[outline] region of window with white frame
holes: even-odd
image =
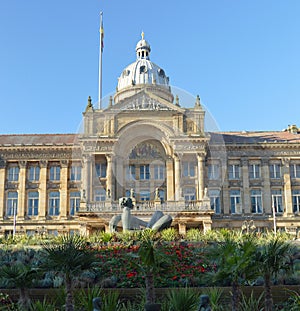
[[[233,189],[235,190],[230,190],[230,208],[231,214],[240,214],[242,212],[241,209],[241,193],[239,189]]]
[[[8,181],[18,181],[19,177],[19,167],[17,166],[12,166],[8,168]]]
[[[72,164],[70,170],[70,180],[73,181],[81,181],[81,175],[82,169],[81,165],[77,164]]]
[[[220,190],[216,189],[210,189],[208,192],[208,193],[210,200],[210,204],[211,208],[216,214],[220,214],[221,212],[220,195]]]
[[[211,180],[218,180],[220,177],[220,168],[219,164],[209,164],[208,167],[208,179]]]
[[[290,164],[290,172],[291,178],[300,178],[300,164]]]
[[[195,172],[196,162],[190,161],[184,161],[182,164],[182,173],[183,177],[195,177]]]
[[[161,164],[155,164],[154,167],[154,179],[157,180],[164,180],[165,178],[165,166]]]
[[[9,216],[13,216],[17,214],[18,204],[18,192],[16,191],[11,191],[7,193],[6,211],[6,216],[11,217]]]
[[[105,201],[106,199],[106,190],[103,188],[97,188],[96,190],[95,188],[94,198],[95,196],[95,201]]]
[[[39,201],[39,192],[37,191],[30,191],[32,192],[28,192],[27,207],[27,215],[30,216],[36,216],[38,215]]]
[[[293,189],[292,192],[293,211],[295,213],[300,213],[300,190],[298,189]]]
[[[263,209],[262,208],[262,194],[261,189],[254,189],[250,191],[251,205],[251,212],[254,213],[262,213]]]
[[[228,171],[228,176],[229,180],[236,180],[240,179],[240,165],[238,164],[229,164]]]
[[[149,201],[150,199],[150,191],[148,190],[143,190],[141,191],[140,192],[140,201]]]
[[[134,164],[130,164],[130,165],[126,167],[126,179],[129,180],[135,180],[135,175],[136,173],[135,166]]]
[[[31,165],[30,167],[29,165],[28,172],[28,180],[31,182],[39,181],[40,175],[40,167],[36,165]]]
[[[141,165],[140,168],[140,180],[149,180],[150,178],[150,168],[149,164],[145,164],[147,165]]]
[[[282,195],[281,189],[272,189],[271,192],[272,203],[272,207],[275,209],[275,213],[283,213]]]
[[[107,171],[107,167],[106,163],[97,163],[95,164],[96,174],[98,178],[106,178]]]
[[[270,170],[270,178],[277,179],[281,178],[281,165],[279,164],[270,164],[269,168]]]
[[[70,192],[70,215],[75,215],[75,213],[79,211],[80,204],[80,200],[81,196],[79,191],[74,191]]]
[[[49,192],[48,205],[48,215],[51,216],[58,216],[60,213],[60,195],[59,191],[51,191],[53,192]]]
[[[249,167],[249,178],[252,179],[256,179],[260,178],[261,175],[260,170],[260,164],[250,164]]]
[[[185,187],[184,189],[183,187],[183,192],[184,200],[187,201],[195,201],[196,199],[196,189],[193,187]]]
[[[51,166],[49,169],[49,180],[52,181],[60,181],[60,166]]]

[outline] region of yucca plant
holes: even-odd
[[[288,290],[287,290],[290,296],[289,295],[288,303],[289,307],[289,311],[296,311],[300,310],[300,293],[296,291]]]
[[[119,293],[120,292],[115,292],[111,291],[106,293],[102,296],[102,299],[103,311],[114,311],[118,310],[120,306]]]
[[[98,297],[100,297],[102,294],[102,288],[97,286],[92,286],[94,287],[89,287],[85,289],[82,289],[77,292],[76,291],[75,300],[75,305],[80,309],[82,309],[86,311],[93,311],[93,298]]]
[[[225,307],[221,305],[221,299],[223,294],[223,290],[217,287],[213,287],[205,290],[203,293],[209,296],[211,306],[213,311],[225,311]]]
[[[241,297],[240,307],[240,311],[262,311],[265,309],[260,305],[262,304],[263,294],[263,292],[258,298],[253,295],[253,291],[252,290],[250,297],[246,297],[246,295],[242,294]]]
[[[199,303],[199,295],[194,289],[187,287],[183,288],[173,289],[167,293],[167,299],[170,305],[170,311],[196,311]]]
[[[178,233],[175,228],[168,228],[166,229],[165,229],[160,232],[162,240],[169,242],[177,240],[178,236]]]
[[[44,300],[42,301],[37,301],[31,302],[30,307],[29,305],[29,310],[32,311],[56,311],[57,309],[54,303],[49,302],[49,301],[44,298]]]

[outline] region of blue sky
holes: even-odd
[[[115,92],[118,77],[124,68],[135,60],[135,46],[143,29],[147,41],[151,44],[151,60],[163,68],[170,79],[170,85],[181,88],[194,97],[199,94],[203,103],[217,123],[220,131],[263,130],[281,130],[291,124],[300,125],[300,0],[193,0],[183,1],[159,0],[143,1],[129,0],[125,1],[109,0],[44,0],[0,0],[0,97],[1,103],[0,134],[21,133],[77,133],[89,94],[96,103],[98,90],[99,12],[103,10],[105,35],[103,57],[103,96]],[[181,106],[191,105],[181,101]]]

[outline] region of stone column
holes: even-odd
[[[25,161],[19,161],[20,174],[19,175],[19,184],[18,191],[19,189],[18,200],[18,208],[17,212],[18,218],[24,219],[25,213],[25,206],[27,206],[26,201],[26,168],[27,162]]]
[[[228,170],[227,172],[228,167],[226,159],[222,159],[222,160],[220,163],[221,167],[220,170],[220,174],[223,174],[224,178],[223,179],[223,187],[220,187],[220,200],[222,198],[221,203],[220,201],[221,207],[221,212],[222,214],[222,209],[225,216],[231,214],[230,207],[230,196],[229,191],[230,191],[229,187],[228,174]],[[220,180],[222,180],[222,176],[220,176]],[[223,191],[221,191],[222,188]]]
[[[166,160],[166,173],[167,191],[167,201],[171,201],[174,200],[174,170],[173,161],[172,157],[168,157]]]
[[[292,216],[293,214],[292,194],[291,184],[290,171],[290,159],[288,158],[282,158],[282,164],[283,164],[282,168],[283,180],[284,184],[283,203],[285,208],[284,213],[285,216]]]
[[[60,185],[60,217],[65,218],[67,217],[68,197],[68,167],[69,161],[67,160],[62,160],[61,163]]]
[[[40,176],[39,195],[39,219],[44,219],[46,215],[47,207],[47,166],[48,162],[46,161],[40,161]]]
[[[244,212],[246,214],[251,214],[251,202],[250,197],[249,180],[249,176],[248,159],[243,157],[241,160],[242,166],[242,172],[243,190],[243,194]]]
[[[174,170],[175,168],[175,200],[178,201],[181,199],[181,193],[180,180],[181,172],[180,165],[180,161],[179,156],[175,154],[174,156],[175,160],[175,165]]]
[[[263,209],[266,214],[272,214],[272,206],[271,191],[270,182],[269,163],[269,159],[267,158],[262,158],[261,163],[262,161],[262,169],[263,189]]]
[[[5,177],[6,165],[5,161],[0,161],[0,185],[2,185],[2,187],[0,187],[0,220],[3,219],[4,214],[5,198]]]
[[[92,163],[91,155],[84,155],[83,158],[83,167],[82,172],[83,176],[82,191],[82,201],[89,202],[90,202],[91,192],[91,168],[91,161]]]
[[[198,199],[200,202],[203,198],[204,190],[204,156],[198,154],[197,157],[198,163],[197,161],[198,175]]]
[[[123,196],[124,180],[124,160],[121,156],[117,156],[116,158],[115,156],[114,166],[115,164],[115,193],[116,199],[117,199]]]
[[[179,234],[185,235],[186,233],[186,224],[182,222],[179,222],[178,224],[178,228]]]
[[[112,180],[113,180],[113,172],[112,168],[113,156],[112,154],[107,154],[106,156],[107,164],[106,189],[106,200],[112,201],[114,197],[114,192]]]

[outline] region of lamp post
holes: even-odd
[[[276,237],[276,230],[277,232],[276,227],[277,227],[276,222],[276,213],[274,204],[272,204],[273,219],[273,222],[274,234]]]

